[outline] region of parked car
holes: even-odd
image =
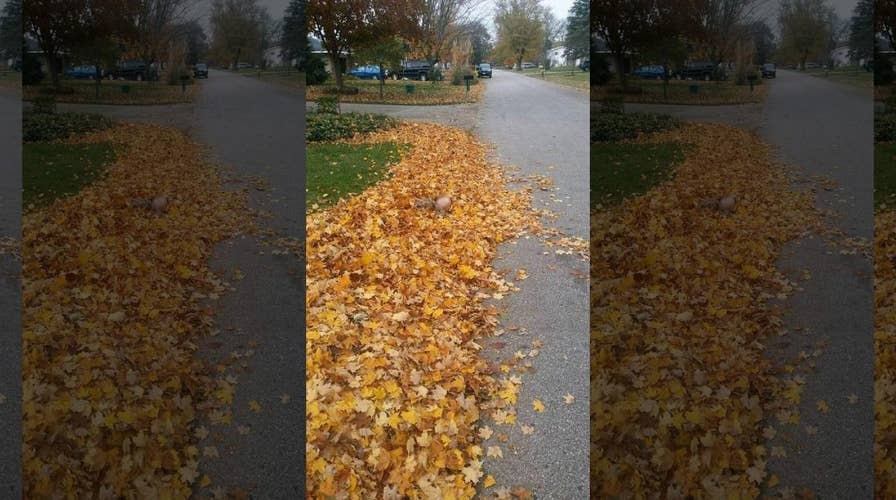
[[[490,64],[486,63],[481,63],[477,69],[477,75],[481,78],[485,77],[492,78],[492,68]]]
[[[636,69],[633,73],[636,76],[647,79],[660,79],[664,77],[666,73],[665,67],[661,65],[645,65]]]
[[[522,65],[522,69],[536,69],[538,66],[536,64],[529,62],[523,62]]]
[[[381,73],[380,66],[376,65],[365,65],[356,67],[349,72],[349,74],[357,78],[362,79],[378,79],[381,77]],[[384,72],[383,75],[388,76],[386,72]]]
[[[413,80],[426,80],[428,74],[431,72],[432,68],[430,64],[426,61],[405,61],[402,65],[402,69],[401,74],[402,78],[405,78]]]
[[[242,62],[238,62],[236,66],[236,69],[240,70],[245,69],[251,69],[255,66],[249,63]]]
[[[97,70],[96,66],[90,65],[82,65],[73,67],[65,71],[65,75],[71,78],[80,79],[95,79],[97,75]]]
[[[585,59],[577,66],[583,71],[589,71],[590,69],[590,60]]]
[[[119,64],[116,69],[112,74],[112,77],[116,79],[121,79],[142,81],[148,79],[152,79],[153,75],[151,71],[143,61],[135,60],[131,61],[125,61]]]
[[[776,78],[776,68],[775,64],[771,63],[767,63],[762,65],[761,69],[761,73],[763,78]]]
[[[678,73],[678,79],[691,79],[708,81],[714,78],[717,72],[717,65],[708,61],[695,61],[686,64],[685,68]]]
[[[199,63],[194,65],[193,72],[195,78],[208,78],[208,66],[203,63]]]

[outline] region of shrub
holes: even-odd
[[[896,113],[879,113],[875,113],[874,127],[875,137],[875,142],[892,142],[896,141]]]
[[[591,59],[590,79],[592,85],[604,85],[610,81],[612,77],[609,67],[609,64],[606,58],[599,55]]]
[[[324,114],[339,114],[340,110],[339,107],[339,103],[337,97],[333,96],[322,96],[317,101],[317,112]]]
[[[32,111],[28,111],[22,114],[22,134],[24,142],[42,142],[63,139],[75,134],[101,130],[112,126],[112,121],[107,117],[96,114],[72,113],[60,113],[56,114],[44,113],[36,113]]]
[[[350,138],[357,134],[362,134],[393,127],[398,123],[394,119],[384,115],[367,113],[345,113],[341,114],[311,113],[307,115],[306,130],[306,141],[313,142],[332,141]]]
[[[670,129],[677,126],[678,122],[672,116],[646,113],[599,113],[592,118],[591,129],[591,142],[612,142],[636,137],[640,135]]]
[[[310,56],[305,63],[306,85],[319,85],[324,83],[329,77],[324,61],[320,58],[315,56]]]

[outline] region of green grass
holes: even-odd
[[[398,161],[406,147],[393,143],[361,144],[329,143],[308,143],[306,147],[307,188],[307,205],[313,209],[332,205],[345,196],[362,193],[366,188],[387,177],[389,165]]]
[[[805,74],[857,87],[870,90],[873,85],[873,72],[866,71],[861,68],[847,67],[845,68],[837,68],[827,72],[822,69],[815,69],[807,70]]]
[[[677,143],[646,144],[626,143],[591,143],[591,207],[599,205],[603,207],[615,205],[630,197],[640,195],[667,179],[672,171],[672,167],[684,159],[684,147]]]
[[[875,144],[874,193],[874,201],[876,208],[885,203],[892,207],[896,205],[896,143],[880,143]]]
[[[590,86],[590,73],[582,70],[576,67],[565,67],[563,68],[555,68],[544,71],[541,69],[525,69],[520,71],[527,76],[537,78],[571,87],[582,90],[587,90]]]
[[[76,193],[82,188],[101,176],[108,164],[114,160],[114,151],[111,144],[26,143],[23,146],[23,204],[26,208],[32,205],[37,207],[46,205],[59,198]]]

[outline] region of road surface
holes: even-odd
[[[504,360],[519,349],[528,350],[535,339],[542,342],[540,353],[534,360],[534,370],[524,375],[517,406],[519,422],[535,427],[532,435],[523,435],[517,425],[509,434],[509,443],[502,445],[504,459],[486,459],[484,470],[495,477],[498,486],[523,487],[531,490],[537,498],[584,499],[588,497],[589,457],[589,300],[588,263],[575,256],[555,254],[534,236],[500,246],[495,268],[512,270],[525,269],[530,277],[517,283],[521,290],[497,304],[507,308],[501,326],[525,328],[526,335],[510,332],[503,336],[485,341],[485,357]],[[537,174],[552,178],[557,189],[552,192],[537,190],[533,202],[537,208],[548,208],[557,214],[557,219],[544,220],[545,227],[553,227],[572,237],[589,239],[589,103],[587,94],[506,71],[496,70],[480,106],[478,132],[481,138],[495,145],[497,161],[520,168],[523,175]],[[536,413],[531,405],[536,398],[547,406],[544,412]],[[569,392],[576,399],[567,405],[562,397]],[[505,433],[505,426],[491,426],[494,430]],[[507,342],[502,350],[493,341]]]
[[[0,253],[0,322],[2,334],[0,338],[0,393],[3,397],[0,403],[0,491],[5,498],[21,498],[21,453],[22,445],[21,422],[21,265],[19,260],[13,256]],[[21,98],[17,91],[0,88],[0,152],[3,156],[2,163],[2,181],[0,185],[0,239],[11,238],[21,242]]]
[[[818,237],[808,236],[786,245],[778,266],[804,288],[785,303],[785,323],[791,333],[770,344],[768,353],[777,360],[790,359],[801,351],[814,352],[817,342],[825,343],[815,371],[805,376],[806,382],[801,405],[801,426],[777,429],[793,434],[793,441],[787,444],[788,457],[769,460],[769,472],[779,475],[782,486],[811,489],[822,498],[871,498],[873,491],[872,447],[873,443],[873,336],[872,262],[868,256],[840,254],[840,248],[827,245]],[[829,212],[828,223],[853,238],[865,238],[869,243],[873,236],[873,108],[871,92],[790,71],[778,71],[763,109],[761,135],[778,149],[781,159],[815,180],[833,180],[837,185],[831,191],[817,187],[817,207]],[[815,404],[821,399],[828,403],[831,411],[821,414]],[[812,275],[808,282],[796,278],[805,269]],[[817,435],[807,435],[804,426],[818,427]],[[858,395],[858,402],[850,405],[848,396]]]
[[[209,428],[221,434],[219,443],[210,438],[205,445],[216,445],[221,457],[204,459],[199,468],[213,480],[213,486],[246,490],[255,498],[300,498],[304,493],[304,352],[304,265],[293,255],[271,255],[272,247],[262,245],[260,238],[248,236],[220,244],[213,253],[212,268],[221,275],[231,277],[236,269],[246,276],[240,280],[230,280],[235,288],[213,304],[216,310],[215,325],[222,333],[202,343],[200,355],[209,360],[221,360],[235,352],[255,351],[247,359],[248,369],[235,371],[238,379],[233,405],[233,425]],[[304,230],[303,110],[301,93],[228,72],[210,70],[196,107],[195,138],[210,147],[210,156],[242,177],[255,179],[251,184],[232,184],[235,189],[248,187],[251,207],[269,211],[272,217],[259,221],[281,236],[297,238]],[[262,408],[257,414],[249,409],[249,402],[256,401]],[[251,428],[247,435],[238,433],[239,425]],[[283,395],[290,401],[282,403]]]

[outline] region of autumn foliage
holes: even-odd
[[[592,244],[591,493],[593,498],[755,498],[764,487],[775,482],[765,469],[770,453],[764,444],[775,432],[775,426],[797,422],[803,378],[779,371],[763,353],[765,340],[782,332],[782,319],[772,300],[785,298],[796,286],[778,271],[774,262],[783,243],[816,226],[819,220],[810,194],[793,191],[790,178],[769,159],[770,148],[748,132],[723,126],[690,124],[643,140],[653,142],[673,141],[690,145],[685,158],[669,181],[612,209],[596,211],[592,218]],[[732,211],[725,211],[705,202],[732,195],[737,200]]]
[[[875,381],[874,397],[875,429],[874,462],[875,466],[875,498],[890,498],[896,495],[896,387],[894,383],[896,379],[896,267],[894,263],[893,256],[896,251],[896,210],[882,210],[875,215],[874,286],[874,299],[875,303],[874,318],[875,328],[874,339]]]
[[[201,149],[179,131],[148,125],[121,125],[69,141],[113,143],[118,158],[104,177],[77,194],[25,215],[23,222],[23,478],[25,497],[115,498],[137,496],[145,498],[186,498],[197,475],[198,452],[193,426],[204,411],[227,411],[226,384],[209,377],[194,356],[199,338],[210,330],[211,312],[207,302],[227,286],[210,272],[206,263],[214,244],[250,226],[242,194],[222,191],[219,173],[203,162]],[[165,211],[157,212],[134,202],[163,195],[168,199]]]
[[[309,215],[307,223],[307,470],[308,498],[471,498],[482,480],[482,449],[476,429],[486,420],[497,425],[514,425],[519,377],[496,378],[478,353],[481,340],[496,330],[498,310],[486,301],[495,293],[508,290],[508,284],[490,267],[498,245],[535,224],[528,191],[508,191],[502,170],[486,161],[486,149],[464,131],[428,124],[405,124],[358,140],[410,144],[410,149],[392,169],[390,178],[326,210]],[[451,207],[445,214],[415,206],[415,200],[450,195]]]

